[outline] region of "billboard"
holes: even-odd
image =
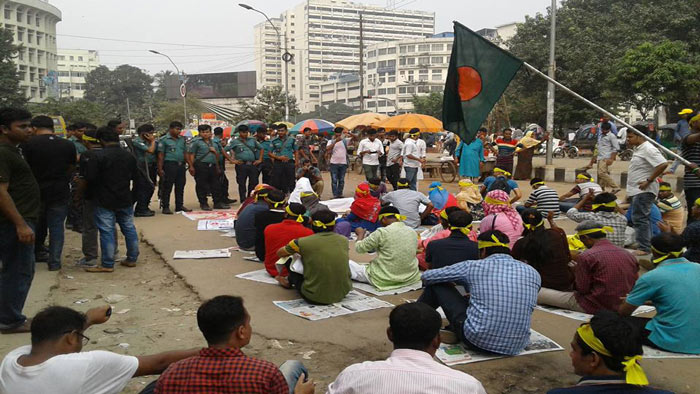
[[[194,96],[203,99],[228,98],[239,98],[254,97],[256,93],[256,82],[255,71],[245,71],[243,72],[231,72],[187,75],[187,92],[188,96]],[[169,75],[166,79],[166,95],[168,99],[176,99],[181,98],[179,87],[181,82],[178,75]]]

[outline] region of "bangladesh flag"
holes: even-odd
[[[454,40],[444,94],[443,109],[443,127],[458,134],[467,143],[473,141],[477,131],[510,82],[523,63],[521,60],[459,23],[454,21]]]

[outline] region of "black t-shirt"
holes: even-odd
[[[101,207],[112,210],[127,208],[133,204],[132,181],[136,181],[137,171],[136,161],[132,154],[116,145],[105,147],[101,150],[95,151],[94,156],[85,162],[81,162],[81,171],[88,182],[88,192],[92,194]]]
[[[460,232],[453,232],[449,237],[429,242],[426,248],[426,262],[431,264],[431,269],[443,268],[457,263],[468,260],[478,260],[479,258],[477,243],[470,240],[467,236]]]
[[[19,214],[26,220],[34,221],[38,218],[39,214],[40,193],[38,184],[28,164],[22,157],[18,148],[8,144],[0,143],[0,183],[8,183],[8,192],[14,203]],[[9,220],[2,214],[0,214],[0,222],[8,222]]]
[[[87,182],[88,173],[88,169],[91,161],[97,160],[97,155],[102,149],[101,147],[97,147],[88,150],[80,155],[79,164],[79,177]],[[86,186],[83,197],[86,200],[93,200],[95,197],[93,188],[87,187]]]
[[[70,195],[70,180],[77,158],[75,145],[69,141],[53,134],[32,136],[22,147],[22,152],[38,183],[41,191],[42,203],[67,202]]]

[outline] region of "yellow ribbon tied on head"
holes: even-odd
[[[397,186],[403,187],[407,187],[410,185],[407,183],[397,182]]]
[[[684,247],[682,250],[678,251],[666,252],[660,251],[652,246],[651,247],[652,251],[661,256],[651,261],[655,264],[658,264],[665,260],[669,258],[678,258],[682,256],[685,252],[686,250]]]
[[[301,192],[300,195],[301,198],[313,196],[317,196],[318,195],[314,192]]]
[[[369,190],[366,191],[359,188],[359,186],[355,189],[356,193],[365,196],[363,195],[368,195],[370,193]]]
[[[378,220],[380,220],[387,217],[394,217],[400,221],[404,221],[406,220],[406,216],[394,213],[383,213],[385,214],[381,214],[378,216]]]
[[[464,181],[460,180],[458,183],[459,187],[469,187],[474,185],[473,182],[469,181]]]
[[[272,204],[273,208],[277,208],[279,206],[284,204],[286,200],[278,201],[274,201],[270,199],[269,198],[267,194],[264,195],[264,200],[270,204]]]
[[[286,213],[290,215],[291,216],[296,217],[296,222],[301,223],[305,222],[304,221],[304,215],[302,214],[297,214],[293,212],[290,208],[290,206],[287,206],[285,209]]]
[[[587,180],[591,182],[595,181],[594,180],[593,177],[588,176],[582,173],[580,173],[577,175],[577,179]]]
[[[84,134],[83,133],[82,140],[85,141],[94,143],[98,143],[100,141],[96,138],[95,138],[88,136]]]
[[[595,228],[584,230],[577,232],[577,234],[579,237],[583,235],[586,235],[598,232],[603,232],[607,234],[615,232],[613,228],[608,226],[604,226],[600,228]]]
[[[545,185],[545,182],[541,181],[543,182],[537,182],[531,185],[533,187],[537,186],[541,186]]]
[[[436,189],[440,191],[445,190],[442,186],[437,186],[435,187],[427,189],[430,191],[436,190]]]
[[[495,173],[501,173],[505,175],[510,177],[512,174],[509,172],[500,168],[496,168],[492,171]]]
[[[446,209],[445,209],[441,211],[440,216],[441,218],[445,220],[449,220],[448,217],[448,213],[447,215]]]
[[[410,132],[409,133],[410,136],[419,135],[421,135],[419,134],[421,133],[419,129],[418,131]]]
[[[508,202],[495,199],[487,195],[484,201],[489,204],[496,205],[507,205],[508,203]]]
[[[525,223],[523,224],[525,228],[526,228],[530,231],[534,231],[535,229],[544,225],[544,220],[541,220],[539,223],[535,224],[529,224]]]
[[[312,222],[312,226],[319,228],[327,229],[328,227],[335,226],[336,222],[334,219],[333,221],[328,223],[324,223],[318,220],[316,220]]]
[[[660,185],[659,190],[660,191],[672,191],[672,188],[669,186],[664,185]]]
[[[502,243],[493,233],[491,236],[492,241],[485,241],[479,240],[478,243],[478,249],[488,248],[493,247],[501,247],[510,248],[509,244],[505,243]]]
[[[615,201],[611,201],[607,203],[593,204],[592,205],[592,209],[595,210],[599,208],[600,207],[606,207],[613,208],[617,206],[617,202]]]
[[[642,359],[642,355],[636,355],[634,356],[625,356],[623,363],[626,376],[626,383],[634,385],[644,386],[649,384],[647,377],[641,366],[638,362]],[[598,353],[608,357],[613,357],[611,353],[607,350],[601,341],[596,337],[590,324],[584,324],[577,329],[577,332],[580,338],[593,350]]]
[[[451,229],[449,230],[458,230],[464,234],[466,236],[468,236],[469,235],[471,231],[472,225],[468,225],[470,226],[460,227],[453,226],[449,228]]]

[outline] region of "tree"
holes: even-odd
[[[337,103],[333,102],[327,106],[317,106],[315,110],[307,113],[303,113],[295,117],[298,121],[309,119],[321,119],[326,120],[332,123],[335,123],[352,115],[358,114],[360,112],[349,106],[342,103]]]
[[[151,100],[153,96],[153,78],[138,68],[128,65],[122,65],[111,71],[105,66],[101,66],[90,72],[86,77],[86,87],[85,98],[89,101],[96,102],[104,106],[112,117],[119,116],[126,117],[128,111],[132,112],[130,116],[138,121],[151,120]],[[127,110],[127,97],[129,102],[129,107]]]
[[[20,80],[19,76],[17,72],[17,67],[13,60],[16,56],[20,47],[13,44],[13,33],[5,28],[0,28],[0,106],[5,106],[22,107],[26,104],[27,100],[24,95],[19,86]]]
[[[241,109],[238,118],[233,120],[237,122],[242,120],[251,119],[259,120],[271,123],[283,120],[285,113],[285,94],[280,86],[268,86],[258,90],[254,99],[250,101],[239,99],[238,103]],[[294,116],[300,114],[295,97],[289,96],[287,100],[289,108],[289,115]]]
[[[438,119],[442,119],[442,115],[443,101],[444,97],[443,93],[432,92],[428,95],[413,95],[412,102],[415,113],[432,116]]]
[[[34,114],[42,114],[54,116],[62,116],[69,125],[76,122],[89,122],[99,126],[104,125],[109,119],[108,114],[104,107],[99,103],[82,99],[78,100],[72,100],[69,98],[58,99],[54,98],[49,98],[41,103],[29,103],[29,109]]]
[[[163,100],[156,103],[153,124],[158,129],[167,129],[171,121],[179,121],[186,125],[184,117],[184,105],[182,100]],[[187,96],[187,106],[188,114],[198,114],[206,111],[201,101],[197,97]]]

